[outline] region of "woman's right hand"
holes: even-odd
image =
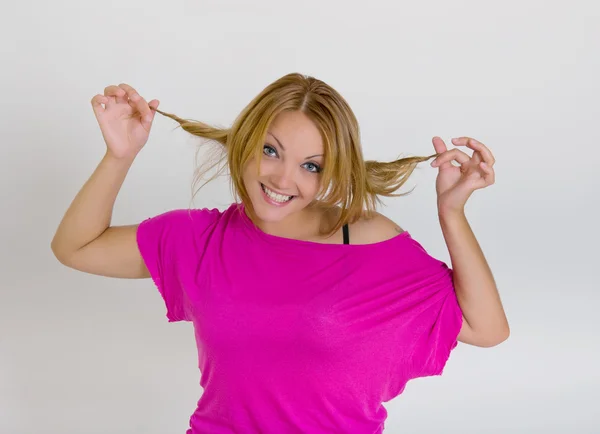
[[[134,158],[147,142],[154,117],[159,104],[159,100],[153,100],[149,103],[137,93],[135,89],[125,83],[118,86],[112,85],[105,88],[104,95],[98,94],[91,99],[93,110],[110,154],[117,158]]]

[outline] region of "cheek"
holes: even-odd
[[[253,187],[256,182],[256,164],[250,161],[246,166],[242,173],[242,181],[244,186],[248,193],[248,194],[253,195]]]
[[[267,182],[273,177],[277,177],[281,171],[281,167],[280,167],[278,162],[271,159],[263,159],[260,163],[260,172],[257,176],[257,165],[253,166],[249,175],[250,178],[254,180],[267,180]],[[297,178],[294,178],[293,182],[297,182]]]
[[[257,178],[257,172],[258,166],[255,160],[251,160],[246,166],[242,173],[242,178],[243,176],[244,181],[256,180]],[[264,172],[264,164],[262,161],[260,167],[261,172]]]
[[[317,194],[320,185],[320,181],[318,175],[307,173],[306,175],[302,175],[299,183],[298,184],[304,198],[308,199],[312,199]]]

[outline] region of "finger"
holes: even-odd
[[[488,185],[491,185],[495,183],[495,173],[494,169],[484,162],[480,162],[479,167],[484,171],[484,175],[483,177]]]
[[[153,117],[153,113],[148,103],[145,99],[138,94],[134,95],[134,100],[136,103],[136,107],[139,112],[141,117],[144,122],[150,123]]]
[[[129,100],[134,102],[137,103],[141,97],[135,88],[125,83],[121,83],[118,87],[120,89],[124,92]]]
[[[119,87],[124,90],[129,98],[130,105],[134,108],[137,109],[143,121],[149,123],[152,119],[152,113],[148,104],[144,98],[132,87],[124,83],[120,83]]]
[[[128,96],[137,92],[133,87],[125,83],[121,83],[117,86],[128,94]]]
[[[495,183],[495,177],[493,169],[488,166],[482,161],[479,165],[480,170],[472,173],[474,179],[470,183],[471,187],[475,189],[479,189],[484,188]]]
[[[102,104],[106,105],[108,102],[109,98],[103,95],[97,94],[91,100],[92,107],[95,114],[97,116],[101,115],[104,111],[105,109],[102,105]]]
[[[137,104],[139,100],[139,95],[136,89],[129,85],[125,83],[122,83],[118,85],[118,87],[124,94],[126,98],[126,102],[128,102],[131,107],[135,109],[137,108]]]
[[[443,153],[432,161],[431,166],[436,167],[444,168],[452,166],[451,161],[456,160],[461,165],[466,163],[470,161],[470,156],[458,149],[453,149]]]
[[[489,166],[494,166],[495,160],[490,150],[484,144],[480,142],[475,139],[468,137],[460,137],[452,139],[452,143],[457,146],[466,146],[474,150],[479,151],[483,159]]]
[[[150,120],[151,122],[154,118],[156,114],[156,111],[155,111],[158,107],[160,103],[157,99],[153,100],[148,104],[151,110],[151,116]]]
[[[113,85],[109,85],[111,86],[107,86],[104,90],[104,95],[109,98],[109,103],[121,102],[125,102],[123,100],[126,96],[126,92],[122,89],[117,86]]]
[[[447,151],[447,147],[443,140],[440,137],[436,136],[432,138],[432,142],[435,150],[436,150],[436,153],[440,154]]]

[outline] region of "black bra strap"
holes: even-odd
[[[344,244],[349,244],[349,235],[348,224],[345,224],[343,227],[343,240]]]

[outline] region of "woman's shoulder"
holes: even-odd
[[[406,231],[401,226],[389,218],[378,212],[373,212],[369,214],[364,213],[356,222],[349,224],[350,244],[369,244],[382,242],[393,238]]]
[[[222,216],[225,213],[217,208],[211,208],[207,207],[201,208],[195,208],[189,207],[187,208],[176,208],[167,210],[160,213],[144,219],[140,224],[140,226],[154,227],[171,231],[183,232],[197,229],[199,227],[206,227],[218,221]]]
[[[355,221],[348,224],[350,244],[373,244],[389,240],[405,232],[405,230],[397,223],[391,219],[380,213],[375,211],[370,213],[363,211],[362,215]],[[339,218],[340,208],[328,209],[330,215],[335,219]]]

